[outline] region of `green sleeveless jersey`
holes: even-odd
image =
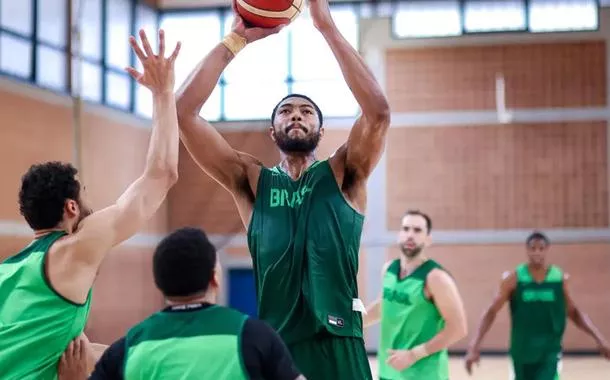
[[[57,366],[59,359],[70,342],[84,330],[90,307],[91,292],[84,304],[80,305],[67,300],[53,290],[47,278],[45,270],[45,258],[50,246],[65,234],[64,232],[52,232],[35,240],[18,254],[7,259],[0,265],[0,298],[2,302],[0,309],[0,378],[8,380],[45,380],[57,378]]]
[[[378,353],[379,375],[383,379],[404,380],[449,380],[449,367],[447,350],[442,350],[418,361],[406,370],[399,372],[386,363],[388,350],[393,349],[406,350],[427,342],[439,333],[444,328],[444,321],[437,308],[425,295],[426,278],[431,271],[436,268],[443,269],[435,260],[427,260],[406,277],[400,279],[400,260],[398,259],[390,264],[383,278],[383,293],[381,305],[381,325],[380,344]]]
[[[510,313],[512,322],[510,352],[514,360],[522,363],[537,362],[548,359],[556,359],[561,352],[562,348],[561,344],[567,321],[567,314],[563,288],[563,272],[558,266],[550,266],[545,278],[541,283],[537,283],[532,277],[526,264],[521,264],[516,269],[517,283],[516,288],[510,298]]]
[[[243,380],[248,379],[241,352],[241,331],[248,316],[234,310],[216,305],[204,308],[200,305],[188,305],[166,309],[154,314],[129,330],[126,336],[126,354],[124,364],[125,380],[189,379],[206,380],[216,380],[220,379]]]
[[[248,245],[252,257],[257,292],[259,317],[271,325],[288,345],[308,339],[325,330],[338,336],[362,337],[362,317],[360,312],[353,311],[353,302],[358,296],[357,279],[359,247],[364,217],[349,205],[337,183],[328,160],[314,162],[296,182],[278,167],[261,169],[253,213],[248,230]]]

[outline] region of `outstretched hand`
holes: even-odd
[[[174,84],[174,63],[180,50],[181,44],[182,43],[178,42],[172,54],[167,59],[165,56],[165,37],[164,32],[161,28],[158,35],[158,55],[153,52],[145,32],[141,29],[139,33],[142,44],[143,50],[132,35],[129,40],[131,46],[143,67],[143,73],[138,72],[135,68],[131,67],[125,69],[136,81],[149,89],[154,93],[158,93],[173,92]]]
[[[242,37],[246,39],[247,43],[251,43],[277,33],[285,27],[285,25],[282,25],[272,28],[251,27],[246,25],[246,23],[237,11],[236,6],[233,0],[232,5],[234,18],[232,27],[232,31]]]

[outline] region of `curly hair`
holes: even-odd
[[[80,184],[75,177],[78,171],[72,164],[53,161],[45,163],[32,165],[21,179],[21,188],[19,192],[19,208],[26,221],[32,229],[37,230],[54,228],[62,221],[65,202],[70,199],[76,201],[80,200]]]
[[[177,230],[168,235],[159,243],[153,255],[153,271],[155,284],[166,297],[180,297],[189,296],[207,291],[214,274],[215,266],[217,261],[216,250],[204,231],[198,228],[186,227]]]

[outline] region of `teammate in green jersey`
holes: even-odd
[[[287,344],[299,369],[309,380],[348,379],[366,380],[372,377],[362,335],[362,303],[358,298],[357,280],[359,247],[366,205],[366,182],[381,156],[389,123],[389,105],[378,84],[362,59],[339,32],[331,16],[327,0],[310,0],[308,4],[313,24],[323,36],[338,62],[344,77],[362,111],[350,133],[348,140],[327,160],[316,160],[315,149],[324,132],[322,113],[316,104],[306,96],[292,94],[281,100],[272,113],[270,135],[280,151],[280,163],[269,169],[255,158],[233,149],[211,125],[199,116],[201,108],[209,97],[221,74],[237,53],[249,43],[274,33],[280,29],[246,28],[241,18],[236,15],[232,31],[200,63],[178,93],[178,108],[182,141],[199,166],[232,194],[248,236],[248,244],[253,261],[258,302],[258,315],[276,329]],[[252,96],[262,96],[261,88],[252,88]],[[293,47],[307,51],[307,46]]]
[[[384,265],[382,292],[380,299],[369,305],[364,321],[366,328],[380,321],[381,331],[378,354],[379,375],[380,379],[393,380],[449,380],[449,369],[447,348],[467,335],[467,323],[462,299],[454,281],[448,272],[437,262],[426,257],[425,249],[431,242],[430,234],[432,226],[431,218],[426,214],[417,210],[409,210],[403,216],[398,241],[402,253],[401,257]]]
[[[179,132],[173,91],[174,79],[173,65],[178,53],[178,47],[168,59],[164,55],[164,35],[159,33],[159,55],[154,55],[143,31],[140,33],[145,53],[132,37],[131,45],[144,66],[143,75],[132,69],[127,69],[138,81],[152,91],[154,104],[154,118],[151,142],[144,172],[119,198],[113,205],[94,213],[87,207],[81,185],[76,177],[77,171],[72,165],[54,162],[33,165],[23,177],[19,194],[20,211],[34,232],[34,240],[19,253],[5,260],[0,267],[0,378],[8,380],[47,380],[56,378],[58,362],[69,343],[82,333],[88,317],[91,299],[91,290],[102,261],[110,249],[138,232],[159,208],[171,186],[176,182],[178,170]]]
[[[510,303],[511,330],[510,347],[509,351],[512,359],[514,380],[557,380],[559,376],[559,364],[562,348],[562,341],[568,317],[575,325],[594,338],[603,356],[610,360],[610,346],[591,320],[574,302],[569,289],[569,275],[557,266],[548,264],[546,258],[549,246],[549,239],[541,232],[534,232],[526,240],[528,262],[517,266],[515,270],[504,273],[499,289],[491,304],[484,313],[476,333],[471,342],[465,360],[467,372],[472,374],[473,364],[480,361],[480,346],[484,336],[490,328],[497,314],[506,302]]]
[[[247,316],[235,310],[215,304],[221,279],[221,272],[215,249],[202,230],[194,228],[183,228],[173,232],[163,239],[156,249],[153,258],[153,272],[156,285],[165,296],[167,307],[153,314],[129,330],[126,335],[114,342],[104,353],[89,380],[128,380],[135,379],[158,380],[164,379],[199,380],[306,380],[296,369],[284,344],[276,332],[264,322]]]

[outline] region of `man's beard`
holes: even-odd
[[[405,256],[406,257],[410,259],[417,257],[423,250],[423,245],[416,246],[413,248],[408,248],[404,245],[400,247],[402,252]]]
[[[317,147],[319,143],[320,139],[320,135],[319,130],[318,132],[308,135],[304,138],[293,138],[289,136],[283,132],[274,132],[275,141],[278,147],[282,152],[289,153],[309,153],[314,151]]]

